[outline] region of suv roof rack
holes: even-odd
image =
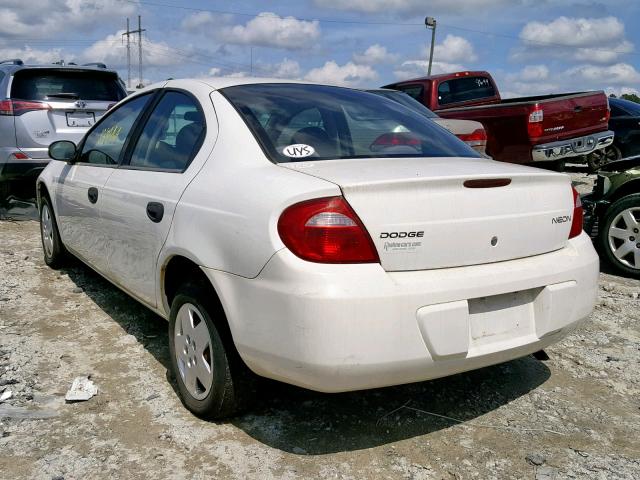
[[[10,59],[2,60],[1,59],[0,64],[7,64],[20,65],[24,65],[24,63],[21,59],[17,58],[13,58],[15,59]]]
[[[98,68],[105,69],[107,68],[106,64],[105,64],[101,62],[92,62],[90,63],[82,64],[82,66],[94,66]]]

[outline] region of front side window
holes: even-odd
[[[442,82],[438,86],[438,103],[441,105],[495,97],[495,90],[489,78],[478,76],[472,76],[468,77],[463,77]]]
[[[131,156],[130,165],[135,167],[155,169],[184,171],[194,157],[201,145],[204,137],[205,125],[204,116],[195,101],[187,95],[179,92],[170,91],[165,93],[160,101],[156,106],[144,127]]]
[[[479,157],[477,153],[450,133],[428,120],[422,115],[392,100],[366,92],[352,89],[318,85],[294,84],[254,84],[229,87],[220,90],[241,115],[271,160],[277,163],[311,160],[362,158],[426,157]],[[260,121],[267,116],[268,122]]]
[[[152,94],[144,94],[122,105],[105,116],[88,135],[85,140],[78,162],[99,165],[117,165],[126,140],[135,122],[151,98]]]

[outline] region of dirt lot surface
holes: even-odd
[[[336,395],[318,394],[269,381],[261,386],[258,403],[251,413],[219,424],[194,418],[182,407],[170,377],[166,323],[78,262],[56,272],[43,264],[38,228],[33,209],[16,204],[0,224],[0,395],[9,390],[12,397],[0,404],[0,479],[172,478],[289,479],[450,479],[561,478],[640,479],[640,282],[602,273],[599,305],[590,319],[575,333],[547,351],[551,359],[543,362],[530,357],[440,380],[385,389]],[[75,376],[90,374],[100,393],[85,403],[65,403],[64,396]],[[573,177],[586,189],[590,178],[577,174]]]

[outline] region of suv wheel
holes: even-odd
[[[221,335],[216,323],[226,321],[217,317],[215,322],[211,315],[223,315],[211,300],[211,293],[200,285],[188,284],[179,290],[172,303],[169,325],[169,338],[171,359],[173,370],[183,404],[196,415],[205,418],[216,419],[230,416],[239,412],[249,400],[250,392],[250,373],[237,353],[229,335]]]
[[[600,231],[599,236],[600,245],[608,260],[619,273],[640,279],[640,194],[634,194],[622,198],[613,203],[606,212],[603,221],[603,227]]]
[[[61,240],[50,200],[47,196],[43,196],[40,205],[40,229],[45,263],[50,267],[56,269],[60,267],[65,259],[66,255],[66,250]]]
[[[611,145],[601,150],[596,150],[587,156],[587,162],[590,172],[595,172],[605,165],[611,162],[618,160],[622,158],[622,154],[619,148],[615,145]]]

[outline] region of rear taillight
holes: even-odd
[[[278,222],[278,232],[284,244],[297,256],[305,260],[318,263],[372,263],[379,262],[378,254],[369,235],[361,221],[343,197],[337,196],[309,200],[292,205],[283,211]]]
[[[30,159],[27,155],[22,152],[12,152],[10,156],[11,159],[22,160],[26,160]]]
[[[576,189],[572,187],[574,206],[572,218],[571,231],[570,229],[569,239],[576,237],[581,233],[583,229],[583,225],[584,215],[582,204],[580,197]]]
[[[486,132],[484,128],[477,129],[469,134],[457,134],[457,137],[469,145],[473,147],[482,146],[486,146],[487,142],[487,136]]]
[[[44,110],[49,110],[51,109],[50,105],[44,102],[9,99],[7,100],[0,101],[0,115],[9,116],[18,116],[29,111]]]
[[[536,104],[533,109],[530,113],[528,120],[528,133],[529,137],[539,137],[543,135],[543,129],[544,111],[540,105]]]

